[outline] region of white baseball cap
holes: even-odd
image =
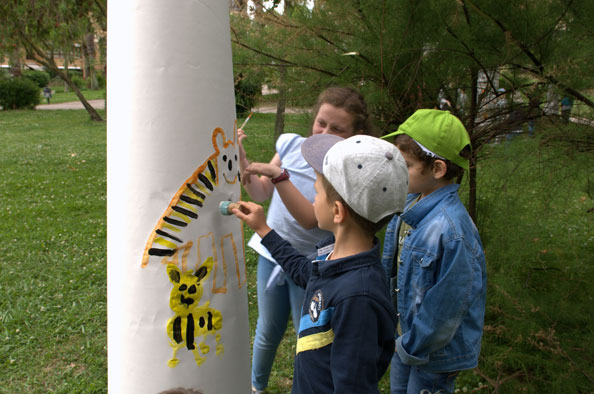
[[[371,222],[376,223],[388,215],[403,212],[408,188],[408,171],[405,161],[399,151],[393,144],[375,137],[364,135],[356,135],[346,139],[330,134],[316,134],[306,139],[301,148],[304,158],[316,171],[324,176],[349,206],[358,214]]]

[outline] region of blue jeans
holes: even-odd
[[[253,348],[252,371],[252,385],[259,390],[264,390],[267,386],[275,355],[279,344],[286,330],[290,312],[292,314],[294,326],[297,333],[301,314],[301,308],[305,291],[297,285],[283,273],[285,283],[279,284],[272,284],[270,288],[266,291],[266,285],[275,264],[264,257],[260,256],[258,261],[257,276],[258,318]]]
[[[458,372],[449,372],[439,373],[424,371],[416,367],[403,364],[397,353],[394,353],[391,363],[390,372],[390,378],[391,394],[445,394],[454,392],[454,385]]]

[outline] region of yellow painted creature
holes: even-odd
[[[210,274],[213,266],[213,258],[209,257],[196,271],[189,270],[183,273],[175,264],[167,264],[167,273],[173,286],[170,295],[170,306],[176,315],[169,319],[167,325],[167,331],[173,351],[173,356],[168,362],[168,367],[174,368],[180,361],[175,357],[180,348],[185,347],[192,352],[199,367],[207,358],[200,356],[209,353],[210,349],[205,340],[208,335],[214,335],[216,342],[216,355],[222,355],[224,346],[220,343],[221,335],[217,332],[222,329],[222,316],[220,311],[210,308],[208,301],[199,306],[203,291],[203,283]],[[196,347],[195,338],[202,336],[202,341]]]

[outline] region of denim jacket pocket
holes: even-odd
[[[425,293],[434,283],[435,258],[431,256],[424,253],[420,253],[413,256],[414,266],[414,281],[417,289]]]

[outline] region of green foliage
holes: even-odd
[[[10,72],[6,69],[4,68],[0,68],[0,80],[11,78]]]
[[[473,373],[466,373],[460,381],[472,389],[484,383],[499,393],[586,393],[592,388],[594,373],[591,361],[594,357],[594,332],[590,320],[594,314],[593,293],[588,279],[594,276],[594,267],[588,261],[594,250],[594,218],[589,211],[594,207],[594,196],[588,193],[588,187],[594,180],[590,168],[593,152],[579,152],[558,143],[556,126],[542,121],[536,125],[537,138],[519,136],[509,144],[487,146],[479,166],[478,223],[487,258],[489,283],[484,337],[479,367]]]
[[[36,105],[40,103],[40,89],[31,79],[20,77],[22,78],[16,78],[0,80],[0,105],[5,110],[19,109],[26,108],[33,109]]]
[[[238,117],[244,116],[249,113],[256,104],[261,94],[261,83],[256,78],[249,76],[245,76],[241,73],[239,73],[234,82],[236,113]]]
[[[468,2],[443,0],[427,2],[327,0],[316,3],[312,10],[295,3],[282,15],[264,6],[252,20],[241,14],[231,16],[235,65],[258,71],[286,66],[289,101],[300,106],[310,106],[321,90],[330,85],[344,85],[358,88],[365,96],[379,126],[386,131],[393,130],[416,109],[436,107],[438,93],[443,87],[454,105],[458,88],[465,89],[469,101],[473,93],[472,84],[479,71],[490,72],[497,70],[523,76],[505,82],[506,86],[515,91],[529,91],[534,83],[556,86],[560,90],[572,89],[572,93],[593,86],[594,78],[588,67],[594,60],[593,32],[588,26],[592,26],[592,5],[585,1],[511,2],[484,0]],[[490,138],[484,126],[469,129],[478,146]],[[478,111],[487,109],[490,99],[488,95],[477,100]],[[473,117],[467,109],[465,114],[459,113],[468,125]],[[522,84],[527,76],[533,81],[530,85]]]
[[[49,73],[42,71],[30,70],[26,70],[28,71],[23,72],[23,77],[29,79],[35,83],[39,88],[43,88],[47,86],[50,80],[50,77]]]
[[[97,80],[99,89],[103,89],[103,91],[106,87],[106,77],[102,74],[98,74],[97,76]]]
[[[82,76],[76,75],[72,75],[71,78],[72,82],[80,89],[86,88],[86,82]]]
[[[60,70],[54,60],[54,54],[60,53],[64,55],[67,62],[71,62],[76,53],[75,45],[85,41],[88,34],[97,32],[106,31],[106,0],[85,1],[75,0],[40,0],[32,2],[10,1],[0,2],[0,34],[3,48],[16,48],[17,52],[23,50],[28,54],[33,54],[42,65],[54,75],[59,75],[63,80],[67,80],[64,71]],[[103,120],[90,105],[87,109],[92,120]],[[105,40],[99,40],[100,46],[105,44]],[[104,52],[101,46],[99,52]],[[21,54],[15,53],[17,57]]]

